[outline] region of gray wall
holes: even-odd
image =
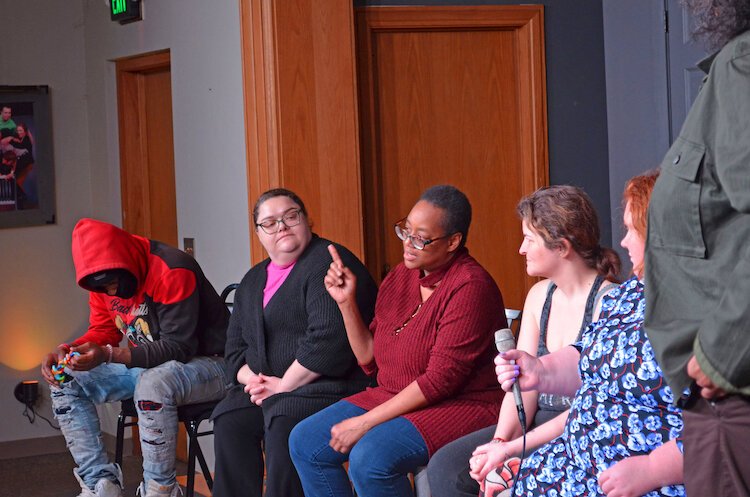
[[[619,243],[623,235],[621,195],[625,184],[629,178],[658,166],[670,145],[670,127],[678,132],[697,92],[703,73],[695,68],[695,64],[707,55],[705,44],[692,40],[690,23],[678,0],[657,1],[653,0],[605,0],[603,4],[606,66],[611,214],[613,230],[613,242],[621,252],[626,272],[630,270],[631,265]],[[665,3],[669,11],[669,41],[665,32],[664,19]],[[672,81],[668,81],[668,73],[672,74]]]
[[[49,84],[51,92],[58,217],[56,225],[0,230],[0,244],[4,258],[0,270],[3,291],[0,296],[0,375],[0,442],[57,434],[41,421],[31,426],[20,414],[23,408],[12,396],[13,385],[20,379],[40,378],[38,367],[42,355],[60,343],[80,335],[87,326],[86,294],[75,285],[70,249],[70,231],[79,218],[89,216],[120,224],[120,193],[115,74],[112,59],[163,49],[171,49],[176,189],[179,238],[195,237],[198,262],[217,289],[240,279],[250,265],[238,1],[164,0],[144,2],[144,21],[123,26],[110,22],[107,3],[101,0],[0,0],[0,12],[13,22],[4,23],[4,42],[0,64],[0,84]],[[113,432],[113,420],[106,419],[104,429]],[[50,415],[48,399],[40,412]]]
[[[612,243],[620,253],[627,274],[631,266],[626,253],[618,243],[623,236],[621,195],[626,182],[631,177],[658,166],[669,145],[669,134],[667,88],[666,49],[663,25],[663,6],[661,1],[647,0],[605,0],[603,4],[604,42],[606,68],[609,158],[609,183],[611,194],[611,209]]]

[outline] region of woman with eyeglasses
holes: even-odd
[[[229,376],[235,379],[235,385],[214,410],[214,443],[216,456],[214,497],[266,496],[271,497],[303,497],[303,491],[289,456],[288,443],[289,433],[299,421],[346,396],[362,390],[370,382],[359,367],[348,342],[341,313],[324,286],[324,278],[331,262],[327,247],[333,243],[312,233],[305,205],[297,195],[286,189],[275,189],[263,193],[257,201],[252,213],[258,239],[268,253],[268,258],[249,270],[236,291],[233,311],[228,328],[225,356]],[[343,246],[333,245],[360,282],[351,302],[366,323],[372,318],[377,288],[362,263]],[[264,463],[266,471],[266,491],[263,495]]]
[[[500,393],[492,371],[493,331],[506,326],[502,297],[493,279],[469,254],[465,246],[471,218],[471,207],[465,195],[454,187],[444,185],[427,189],[405,219],[395,225],[396,235],[403,241],[403,262],[393,269],[382,282],[375,309],[375,316],[369,327],[355,304],[355,295],[361,281],[332,247],[333,262],[325,278],[325,285],[341,311],[351,347],[364,371],[377,379],[378,386],[344,399],[299,423],[290,435],[290,451],[307,497],[353,495],[352,484],[357,495],[371,497],[384,496],[393,497],[414,495],[407,474],[426,464],[430,455],[448,442],[491,423],[498,413]],[[343,465],[349,461],[348,475]]]

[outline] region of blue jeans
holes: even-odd
[[[364,497],[393,497],[414,495],[407,475],[418,467],[426,465],[428,460],[428,450],[422,436],[409,420],[399,417],[373,427],[355,444],[348,455],[334,451],[329,445],[331,428],[343,420],[364,414],[366,411],[346,401],[340,401],[302,421],[292,430],[289,440],[290,454],[300,477],[306,497],[333,497],[352,496],[352,483],[358,495]],[[341,465],[349,460],[349,478]]]
[[[117,466],[109,461],[103,442],[95,405],[134,398],[138,414],[138,422],[143,459],[144,481],[152,480],[161,485],[171,485],[176,481],[175,454],[178,427],[177,406],[221,399],[230,385],[226,378],[223,358],[198,357],[187,363],[170,361],[150,369],[128,368],[121,364],[102,364],[89,371],[72,371],[73,379],[60,386],[50,388],[53,410],[77,467],[76,472],[88,487],[92,489],[99,479],[106,478],[115,481],[120,473]]]

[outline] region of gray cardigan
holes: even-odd
[[[254,406],[236,380],[237,371],[246,363],[254,372],[281,377],[295,359],[306,368],[322,375],[317,380],[292,391],[271,396],[262,405],[266,427],[279,414],[304,418],[347,396],[362,390],[370,383],[358,365],[350,347],[339,308],[324,287],[324,277],[332,260],[326,248],[331,242],[314,235],[310,244],[297,261],[291,272],[264,309],[262,303],[269,258],[251,268],[242,280],[236,292],[233,311],[227,332],[225,355],[228,376],[234,382],[234,386],[216,408],[212,418],[233,410]],[[342,246],[335,245],[344,262],[357,276],[357,301],[365,323],[369,323],[373,316],[377,287],[364,266],[352,253]]]

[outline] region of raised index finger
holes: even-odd
[[[329,244],[328,246],[328,250],[333,260],[337,265],[342,266],[343,266],[343,264],[340,255],[339,255],[337,250],[333,244]]]

